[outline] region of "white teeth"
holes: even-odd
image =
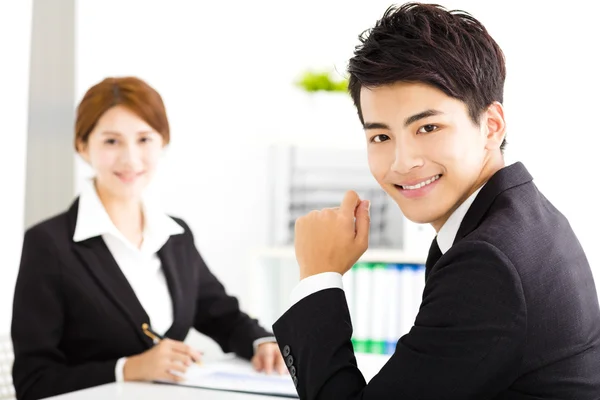
[[[407,190],[414,190],[419,189],[425,186],[430,184],[435,181],[441,177],[441,175],[437,175],[423,182],[419,183],[415,185],[409,185],[403,186],[405,185],[400,185],[401,188]]]

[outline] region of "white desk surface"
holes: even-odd
[[[108,384],[49,398],[53,400],[127,400],[139,399],[150,400],[166,399],[189,400],[268,400],[285,399],[278,397],[230,392],[186,387],[174,385],[149,383],[127,382],[115,383]]]
[[[127,382],[112,383],[48,398],[46,400],[129,400],[135,399],[156,400],[160,399],[195,400],[266,400],[287,399],[282,397],[269,396],[194,388],[168,384]],[[364,354],[356,354],[358,365],[367,383],[375,375],[388,360],[390,356],[384,356]]]

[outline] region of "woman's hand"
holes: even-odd
[[[254,356],[251,361],[254,369],[260,372],[263,371],[268,374],[274,371],[280,374],[287,373],[287,369],[279,348],[277,344],[272,342],[267,342],[259,345]]]
[[[182,342],[169,339],[165,339],[160,341],[157,345],[143,353],[127,358],[123,370],[123,377],[125,381],[144,381],[165,380],[179,382],[185,379],[178,374],[185,374],[189,366],[195,361],[199,361],[201,357],[200,353]]]

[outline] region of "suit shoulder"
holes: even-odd
[[[472,260],[479,262],[484,261],[489,264],[505,265],[515,269],[509,257],[498,247],[492,242],[473,237],[467,237],[452,246],[444,256],[445,259],[451,259],[456,262],[468,262]]]
[[[59,269],[58,265],[63,263],[58,260],[64,260],[64,255],[70,248],[72,241],[72,233],[69,227],[69,219],[68,212],[63,212],[33,225],[25,231],[23,240],[20,266],[19,279],[28,279],[36,274],[47,274],[58,273]]]
[[[61,213],[48,218],[29,227],[25,232],[25,237],[53,239],[67,237],[69,232],[69,216],[67,211]]]
[[[522,277],[512,259],[501,249],[494,244],[487,241],[475,239],[463,239],[448,250],[434,266],[430,274],[434,282],[443,282],[447,286],[449,281],[454,281],[457,288],[461,288],[470,282],[478,282],[478,288],[497,291],[501,287],[505,293],[513,293],[524,303]],[[436,274],[440,278],[435,278]]]
[[[485,216],[476,229],[466,237],[472,240],[479,240],[491,243],[510,257],[514,250],[529,247],[535,242],[540,242],[544,240],[553,241],[555,234],[560,231],[562,236],[566,237],[574,234],[567,219],[537,188],[532,182],[510,189],[498,195]]]

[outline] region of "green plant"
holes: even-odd
[[[347,92],[348,88],[348,83],[347,79],[334,79],[333,73],[324,71],[306,71],[296,83],[299,87],[308,92],[326,91],[333,92]]]

